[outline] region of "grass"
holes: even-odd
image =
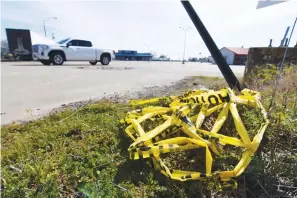
[[[127,148],[131,142],[124,134],[120,121],[132,107],[125,104],[120,104],[109,101],[100,101],[100,102],[83,107],[76,111],[65,109],[61,112],[47,116],[42,119],[23,124],[15,123],[2,127],[1,141],[2,145],[1,156],[1,196],[6,197],[202,197],[210,192],[206,185],[202,182],[180,182],[169,179],[153,170],[149,160],[141,160],[133,161],[128,159]],[[285,99],[286,94],[292,96],[297,93],[293,86],[296,71],[291,71],[283,78],[276,96],[276,103],[270,116],[271,122],[260,148],[246,172],[238,179],[239,187],[235,190],[227,190],[222,192],[210,191],[219,197],[268,197],[273,195],[288,196],[288,192],[293,195],[297,182],[297,141],[296,132],[297,128],[296,103],[292,97]],[[225,88],[226,84],[222,78],[196,77],[205,82],[205,86],[211,89]],[[269,106],[271,90],[262,86],[263,103],[266,108]],[[252,123],[258,121],[246,111],[248,122]],[[277,184],[283,192],[277,190]],[[284,119],[279,119],[282,112]],[[222,159],[228,156],[228,152]]]
[[[34,195],[41,197],[55,197],[59,194],[66,196],[72,195],[79,192],[82,184],[96,182],[100,177],[103,181],[104,185],[108,185],[114,188],[113,192],[119,191],[118,187],[113,186],[111,182],[118,166],[126,160],[121,156],[118,148],[119,140],[119,121],[125,114],[129,107],[119,104],[115,104],[105,101],[97,104],[93,104],[83,108],[74,115],[72,111],[68,110],[49,116],[42,120],[34,121],[25,125],[14,124],[2,128],[2,175],[4,179],[4,189],[2,192],[5,197],[31,197]]]

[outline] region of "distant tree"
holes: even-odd
[[[164,55],[160,55],[159,59],[160,58],[166,58],[166,56]]]
[[[193,61],[194,62],[198,60],[196,57],[189,57],[188,61]]]
[[[8,53],[9,51],[8,44],[7,40],[1,40],[1,57],[4,53]]]
[[[1,47],[5,47],[8,48],[8,44],[7,40],[2,39],[1,42]]]

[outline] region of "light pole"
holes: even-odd
[[[151,53],[151,51],[149,45],[145,44],[144,44],[148,49]]]
[[[150,48],[147,44],[144,44],[148,49],[151,54],[152,54],[152,52]],[[150,60],[151,59],[148,59],[148,63]]]
[[[57,17],[52,17],[48,18],[44,20],[43,21],[44,30],[45,36],[46,38],[47,36],[45,24],[46,21],[53,19],[57,19]]]
[[[184,47],[183,56],[183,60],[182,64],[185,64],[185,56],[186,42],[186,35],[188,30],[193,29],[190,27],[184,28],[182,27],[178,27],[181,29],[185,32],[184,41]]]

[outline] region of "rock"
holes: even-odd
[[[8,165],[10,166],[8,168],[16,172],[22,173],[24,171],[12,165]]]

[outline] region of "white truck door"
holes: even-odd
[[[79,41],[79,47],[78,51],[80,55],[80,60],[91,61],[95,61],[96,59],[96,50],[93,46],[92,48],[92,43],[90,41],[80,40]]]
[[[73,60],[81,60],[79,48],[80,48],[79,44],[79,40],[72,40],[67,43],[65,49],[64,47],[64,51],[66,56],[66,60],[70,61]]]

